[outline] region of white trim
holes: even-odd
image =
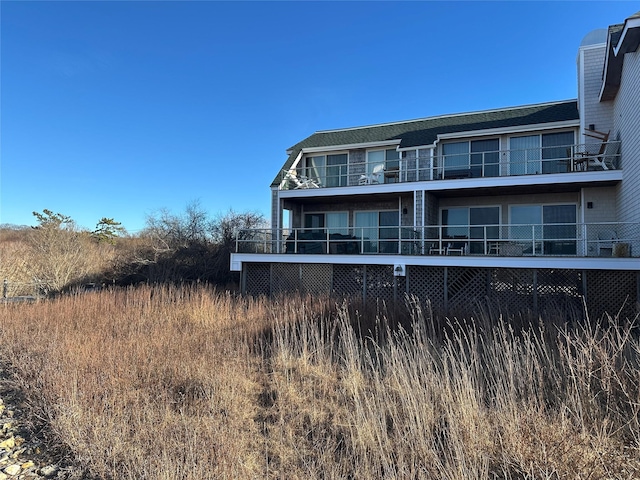
[[[392,147],[390,148],[397,147],[401,143],[401,138],[396,140],[392,140],[372,142],[362,143],[346,144],[317,147],[307,147],[301,149],[301,154],[318,153],[328,152],[345,151],[352,149],[374,148]]]
[[[624,28],[615,48],[613,48],[614,53],[617,58],[620,49],[624,42],[627,32],[631,29],[640,27],[640,18],[636,17],[634,18],[629,18],[625,20],[625,24]]]
[[[609,68],[609,47],[609,42],[610,36],[608,36],[607,42],[605,47],[604,58],[603,71],[601,81],[602,81],[600,90],[598,96],[598,101],[601,102],[603,101],[602,97],[604,93],[606,84],[607,84],[607,80],[606,76]],[[599,45],[602,46],[602,44]]]
[[[398,148],[398,151],[401,152],[416,150],[424,149],[431,150],[435,149],[437,145],[436,143],[431,143],[433,144],[425,145],[420,145],[416,146],[414,145],[406,147],[400,148]]]
[[[301,254],[246,254],[232,253],[230,263],[232,271],[241,271],[243,263],[289,263],[312,264],[367,265],[395,265],[399,263],[415,266],[452,266],[488,268],[521,268],[525,269],[544,268],[583,270],[611,270],[618,271],[623,270],[640,271],[640,259],[636,258],[543,256],[517,257],[476,256],[472,255],[456,256],[425,255],[421,256],[372,254],[344,255],[318,254],[313,255]]]
[[[545,130],[560,129],[572,127],[575,128],[580,126],[579,119],[559,122],[536,124],[531,124],[519,126],[489,129],[457,132],[444,134],[439,134],[436,143],[446,140],[457,139],[463,140],[469,137],[504,135],[510,135],[516,133],[529,132],[534,133]]]
[[[303,153],[301,150],[298,155],[292,164],[289,168],[291,170],[297,168],[297,166],[303,157]]]
[[[579,75],[578,84],[578,109],[580,122],[579,127],[580,132],[585,132],[586,118],[585,119],[586,111],[585,88],[585,64],[584,49],[581,48],[579,51],[579,68],[578,77]],[[582,138],[584,141],[584,133]]]

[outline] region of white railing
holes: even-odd
[[[620,155],[620,141],[613,142],[581,144],[517,150],[506,150],[426,157],[409,157],[394,161],[392,168],[384,169],[382,165],[375,166],[362,162],[352,162],[342,165],[308,169],[301,165],[281,172],[280,188],[284,190],[383,184],[388,183],[454,179],[529,175],[607,170],[615,170],[621,168]]]
[[[560,223],[525,225],[450,225],[355,227],[339,229],[258,229],[238,231],[236,237],[236,253],[253,253],[328,254],[443,255],[541,256],[577,256],[584,257],[607,256],[621,257],[640,256],[640,223]]]

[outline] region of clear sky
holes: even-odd
[[[81,227],[92,228],[103,217],[112,217],[133,233],[144,227],[146,217],[163,208],[179,214],[194,201],[213,216],[228,210],[270,212],[270,184],[286,158],[286,149],[316,131],[566,99],[576,98],[576,54],[582,38],[592,30],[620,22],[640,9],[639,1],[534,2],[192,2],[0,1],[0,102],[0,223],[35,225],[32,212],[49,209],[72,217]]]

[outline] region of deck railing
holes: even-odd
[[[383,163],[373,164],[348,160],[347,164],[305,167],[303,158],[300,165],[281,172],[279,188],[284,190],[321,188],[328,187],[361,186],[389,183],[471,178],[478,178],[546,174],[620,169],[620,141],[612,141],[604,143],[591,143],[516,150],[503,150],[450,155],[430,156],[407,156],[386,167]]]
[[[447,225],[356,227],[328,229],[258,229],[238,231],[236,237],[236,253],[340,254],[425,255],[553,256],[604,257],[640,257],[640,223],[608,223],[554,223],[523,225]]]

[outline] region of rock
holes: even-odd
[[[8,475],[16,475],[20,473],[21,469],[20,465],[12,464],[4,469],[4,473]]]
[[[41,468],[39,472],[39,474],[47,478],[49,478],[55,476],[58,470],[57,466],[53,465],[48,465],[46,466]]]
[[[30,461],[25,462],[20,466],[22,470],[25,470],[30,468],[36,465],[35,464],[33,461],[29,460]]]
[[[10,450],[14,448],[16,443],[15,442],[15,438],[12,436],[2,442],[0,442],[0,448],[7,450]]]
[[[8,479],[8,476],[5,474],[1,472],[0,473],[0,480],[4,480]]]

